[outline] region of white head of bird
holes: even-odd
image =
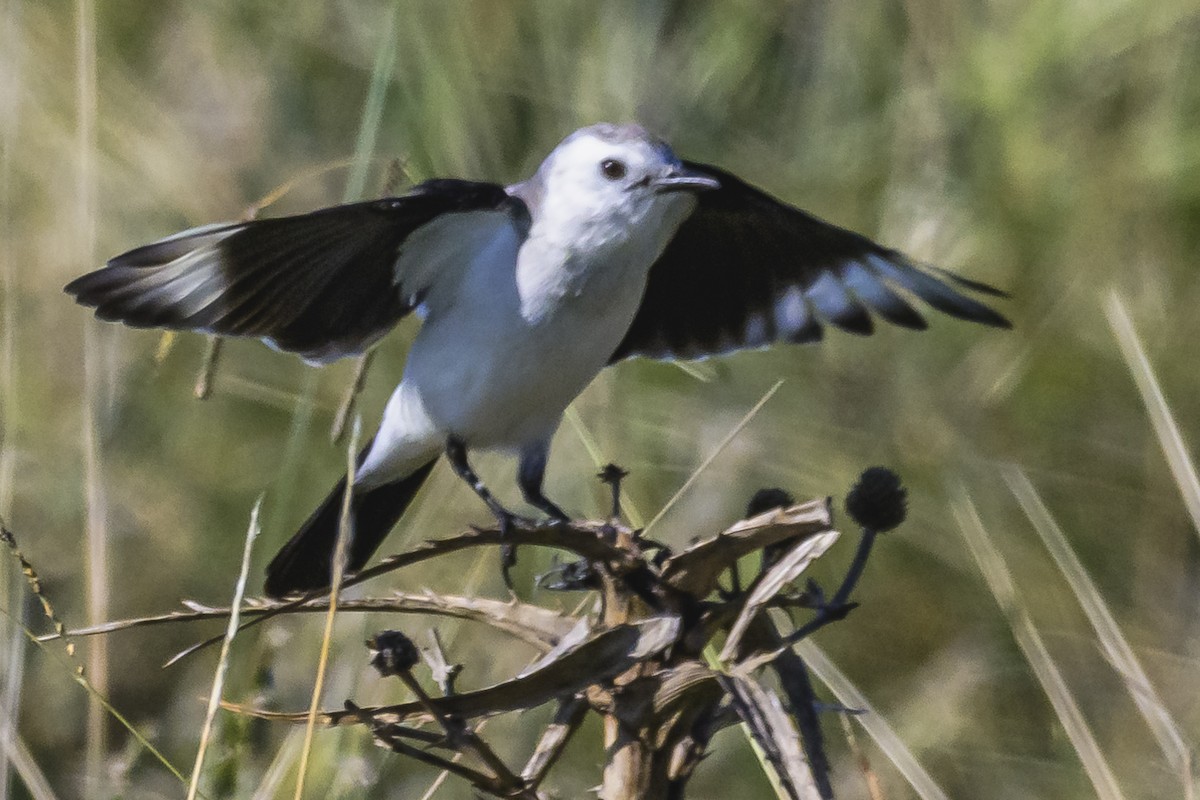
[[[573,132],[553,150],[530,180],[520,185],[518,193],[536,209],[531,238],[549,237],[551,244],[594,255],[635,243],[655,253],[695,205],[694,192],[718,188],[715,179],[687,170],[669,146],[637,125],[598,124]]]

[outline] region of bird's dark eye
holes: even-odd
[[[614,181],[619,180],[627,175],[627,166],[621,161],[616,159],[608,158],[602,161],[600,165],[602,173],[607,179]]]

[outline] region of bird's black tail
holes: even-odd
[[[264,591],[270,597],[279,598],[289,594],[327,588],[330,583],[333,552],[336,546],[346,481],[343,477],[328,496],[277,554],[268,566]],[[351,500],[351,536],[347,569],[354,572],[362,568],[406,510],[436,462],[435,457],[403,478],[374,488],[354,490]]]

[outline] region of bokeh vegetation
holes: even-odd
[[[651,519],[776,380],[786,382],[653,529],[655,537],[678,543],[738,518],[754,488],[780,484],[800,496],[842,495],[862,466],[884,462],[905,477],[913,504],[909,522],[878,548],[850,622],[820,633],[818,644],[951,798],[1187,797],[1196,787],[1151,730],[1078,599],[1037,534],[1037,494],[1069,541],[1157,692],[1155,707],[1189,746],[1200,738],[1200,554],[1196,489],[1181,466],[1173,470],[1131,366],[1138,353],[1116,335],[1127,315],[1186,441],[1200,437],[1200,276],[1200,12],[1187,0],[846,3],[794,2],[258,2],[50,3],[0,1],[0,389],[0,509],[67,624],[165,610],[184,597],[219,603],[231,595],[251,505],[266,491],[255,572],[327,490],[345,461],[327,430],[353,365],[315,370],[253,342],[228,343],[208,401],[191,398],[205,341],[99,326],[59,288],[109,255],[190,225],[237,217],[280,184],[297,182],[265,215],[305,210],[341,200],[375,76],[388,79],[364,192],[381,193],[393,157],[414,181],[439,174],[513,181],[523,176],[571,129],[600,120],[637,120],[667,137],[684,157],[718,163],[800,206],[930,261],[1011,290],[1011,334],[940,319],[924,334],[893,330],[679,366],[634,361],[603,374],[580,399],[556,440],[547,491],[579,515],[603,512],[593,451],[630,469],[628,496],[642,520]],[[6,751],[25,753],[58,797],[180,797],[181,784],[107,715],[93,717],[58,643],[35,649],[14,622],[46,627],[17,570],[4,568],[1,688]],[[158,669],[175,650],[218,629],[170,627],[124,633],[108,639],[107,669],[89,675],[185,774],[196,749],[215,654]],[[322,623],[292,618],[236,640],[226,697],[288,710],[308,703]],[[223,714],[209,758],[208,796],[290,797],[297,735]],[[437,776],[378,750],[362,735],[319,731],[308,780],[314,797],[421,797]],[[363,659],[363,635],[389,623],[423,635],[425,621],[340,620],[325,705],[388,700]],[[386,551],[484,519],[486,511],[442,465]],[[695,797],[770,797],[769,785],[740,733],[725,731],[692,783]],[[445,622],[441,637],[469,687],[518,671],[532,653]],[[1083,766],[1081,745],[1029,661],[1028,631],[1036,633],[1094,737],[1117,794]],[[445,573],[399,573],[395,586],[504,596],[494,560],[470,557]],[[412,323],[382,343],[361,402],[369,430],[399,374]],[[570,748],[556,791],[579,798],[596,782],[597,729]],[[1015,594],[985,581],[963,535],[976,521],[1005,560]],[[859,730],[858,739],[889,798],[917,796],[886,750]],[[840,797],[867,797],[864,781],[832,717],[829,725]],[[491,738],[527,752],[537,728],[503,717],[490,722]],[[505,497],[516,498],[510,461],[489,456],[480,471]],[[35,796],[4,762],[0,798]],[[528,554],[516,571],[522,587],[547,565]],[[436,797],[469,797],[463,786],[446,783]],[[836,576],[838,552],[817,573]]]

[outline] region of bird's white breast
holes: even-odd
[[[625,231],[594,232],[591,237],[563,235],[563,227],[535,222],[524,240],[514,224],[496,225],[478,241],[456,280],[432,284],[428,317],[411,350],[404,381],[418,392],[430,417],[447,434],[458,435],[473,447],[514,447],[550,437],[566,407],[604,367],[631,323],[644,291],[647,271],[692,205],[687,197],[683,203],[662,203],[654,216]]]

